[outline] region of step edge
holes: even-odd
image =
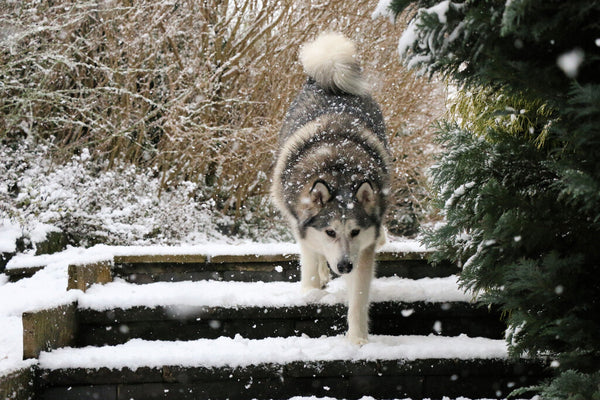
[[[279,374],[285,368],[284,372],[303,369],[307,371],[306,376],[314,376],[314,370],[321,371],[342,364],[348,365],[354,368],[367,366],[377,368],[377,373],[386,373],[390,375],[398,375],[389,371],[396,372],[400,371],[409,372],[416,369],[432,371],[439,370],[447,370],[451,368],[461,368],[465,366],[479,366],[483,364],[493,364],[493,368],[510,368],[527,366],[529,373],[544,371],[549,367],[549,361],[544,359],[497,357],[484,358],[480,357],[464,358],[431,358],[404,359],[396,358],[387,359],[329,360],[301,360],[282,363],[270,362],[242,365],[225,365],[217,366],[165,364],[158,366],[121,367],[117,368],[102,366],[94,368],[80,367],[71,367],[54,369],[45,367],[41,364],[37,367],[42,378],[50,374],[75,374],[83,372],[87,375],[97,373],[120,374],[117,378],[118,382],[122,381],[121,373],[135,374],[140,371],[144,374],[148,373],[152,374],[163,373],[165,369],[180,370],[189,370],[208,373],[240,374],[245,372],[250,374],[255,370],[271,370]],[[478,374],[482,376],[493,374],[494,371],[479,369]],[[151,377],[142,379],[146,381],[157,381]],[[531,367],[538,370],[531,372]],[[521,375],[528,375],[524,371]]]
[[[185,253],[157,254],[150,253],[146,254],[121,254],[113,256],[115,264],[125,264],[176,263],[180,264],[197,263],[212,263],[216,264],[225,263],[247,263],[270,262],[276,262],[299,261],[299,253],[252,254],[223,254],[213,255],[201,253]],[[427,260],[428,256],[432,254],[432,251],[411,251],[407,252],[390,250],[378,252],[376,256],[376,261],[398,261]]]
[[[115,307],[108,309],[98,309],[82,307],[78,307],[78,315],[80,322],[92,325],[92,320],[97,321],[98,316],[102,314],[108,315],[103,320],[118,320],[118,323],[137,321],[138,322],[146,322],[170,319],[184,321],[190,319],[196,319],[199,315],[206,319],[215,318],[236,317],[240,314],[245,314],[246,319],[256,319],[263,315],[268,319],[280,319],[286,317],[293,319],[300,317],[310,318],[328,316],[346,312],[348,306],[342,303],[334,304],[317,304],[274,306],[240,306],[236,307],[216,306],[167,304],[151,307],[141,305],[126,307]],[[414,312],[438,312],[441,307],[442,312],[446,312],[450,315],[463,316],[471,316],[474,312],[475,316],[501,312],[496,308],[489,309],[473,302],[461,301],[383,301],[379,302],[371,302],[371,313],[376,312],[387,314],[401,310],[418,309]],[[157,318],[147,319],[119,318],[115,315],[124,313],[137,313],[156,314]],[[453,314],[457,308],[458,312]],[[443,308],[447,305],[447,310]]]

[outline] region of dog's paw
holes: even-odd
[[[327,292],[318,288],[308,287],[303,287],[302,290],[302,295],[305,300],[309,303],[312,303],[317,302],[323,298],[327,293]]]
[[[362,346],[368,343],[368,337],[364,336],[349,334],[347,334],[347,340],[351,343],[355,345]]]

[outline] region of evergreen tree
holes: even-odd
[[[433,0],[392,0],[389,7],[396,13],[413,11],[412,20],[400,40],[399,50],[406,64],[425,73],[442,75],[459,88],[455,120],[440,125],[439,139],[445,150],[431,171],[432,185],[438,193],[436,204],[445,216],[445,224],[426,234],[426,242],[440,250],[435,257],[451,259],[462,265],[461,284],[480,293],[482,302],[499,304],[505,312],[509,328],[507,337],[512,354],[550,357],[556,370],[555,378],[536,388],[544,399],[600,399],[600,1],[580,0],[466,0],[457,2]]]

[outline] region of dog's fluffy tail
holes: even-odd
[[[302,64],[307,75],[315,80],[317,84],[324,89],[337,93],[341,92],[360,96],[366,94],[368,90],[368,85],[362,76],[359,64],[356,58],[356,49],[354,43],[340,33],[330,32],[319,35],[314,41],[304,44],[300,50],[299,57]]]

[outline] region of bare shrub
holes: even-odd
[[[390,134],[396,169],[395,191],[399,202],[412,205],[417,215],[427,194],[422,191],[422,170],[429,160],[424,150],[430,142],[426,127],[439,110],[435,89],[401,69],[396,52],[396,34],[390,34],[387,20],[370,18],[377,1],[360,0],[353,2],[337,0],[304,2],[251,0],[157,1],[146,0],[68,1],[42,1],[0,2],[0,138],[9,139],[31,135],[50,145],[57,160],[65,162],[85,148],[90,149],[93,158],[108,161],[109,168],[122,160],[141,166],[154,166],[162,181],[162,190],[167,190],[185,179],[201,186],[197,201],[212,200],[222,212],[240,216],[250,208],[266,210],[270,168],[274,157],[277,133],[283,114],[304,79],[296,58],[299,45],[323,30],[339,30],[358,42],[362,65],[375,85],[373,93],[382,106]]]

